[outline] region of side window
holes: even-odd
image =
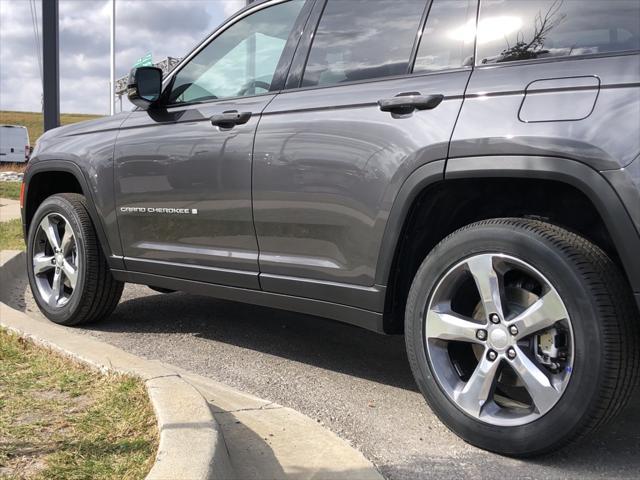
[[[302,86],[320,86],[408,73],[408,66],[413,45],[426,4],[425,0],[328,0],[313,40],[303,78]]]
[[[291,0],[262,10],[240,20],[224,31],[194,57],[176,74],[169,97],[169,103],[174,104],[259,94],[269,90],[277,66],[290,33],[305,0]]]
[[[414,73],[426,72],[457,68],[473,65],[473,55],[476,25],[477,0],[433,0],[421,38],[413,70]]]
[[[618,52],[640,49],[640,0],[581,1],[573,0],[523,0],[515,2],[507,2],[500,0],[482,0],[478,28],[478,64],[488,64],[532,59]]]

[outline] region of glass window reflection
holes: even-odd
[[[434,0],[429,12],[424,30],[422,34],[418,51],[413,70],[414,73],[426,72],[470,66],[473,64],[473,53],[476,23],[477,0]]]
[[[303,77],[303,86],[319,86],[366,79],[406,74],[413,44],[417,33],[426,2],[422,0],[329,0],[324,11],[315,35]]]
[[[222,33],[201,51],[176,75],[169,100],[171,104],[211,100],[231,97],[253,95],[269,91],[276,68],[296,19],[305,0],[292,0],[259,11],[237,22]]]
[[[523,0],[519,1],[497,0],[482,0],[477,35],[478,64],[487,64],[545,58],[620,52],[640,49],[640,0],[585,1],[579,0]]]

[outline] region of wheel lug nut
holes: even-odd
[[[513,325],[509,327],[509,332],[514,336],[518,334],[518,328],[514,325]]]
[[[494,313],[489,316],[489,320],[493,323],[496,324],[500,323],[500,317],[496,314]]]
[[[497,353],[493,350],[489,350],[487,353],[487,358],[491,361],[492,361],[496,360],[497,356]]]
[[[507,355],[509,359],[513,359],[516,357],[516,353],[515,349],[511,348],[509,348],[507,352]]]
[[[486,340],[487,336],[487,331],[482,329],[481,329],[476,332],[476,336],[478,339],[483,341]]]

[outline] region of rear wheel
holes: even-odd
[[[27,243],[28,262],[27,269],[33,295],[40,309],[47,318],[54,322],[65,325],[74,325],[86,322],[99,320],[111,314],[117,305],[123,290],[123,283],[115,280],[110,271],[96,236],[95,230],[88,213],[84,197],[77,194],[57,194],[46,199],[37,210],[31,223]]]
[[[583,238],[551,224],[520,219],[496,219],[473,224],[452,234],[431,252],[417,272],[408,298],[405,329],[409,359],[419,387],[435,413],[457,434],[474,445],[503,454],[522,456],[541,454],[555,449],[590,432],[616,414],[627,401],[638,378],[639,357],[636,313],[629,290],[616,266],[600,249]]]

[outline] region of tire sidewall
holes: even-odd
[[[430,253],[417,272],[408,298],[405,322],[407,348],[418,386],[432,408],[444,423],[466,440],[482,448],[508,454],[535,454],[574,435],[583,418],[589,414],[595,404],[602,373],[603,342],[595,306],[583,278],[565,255],[548,240],[524,228],[515,228],[511,225],[490,224],[469,227],[458,232],[445,240]],[[434,377],[426,352],[425,327],[426,312],[435,286],[447,271],[465,258],[482,253],[497,253],[509,255],[524,261],[542,273],[555,288],[565,304],[572,324],[574,351],[573,372],[563,395],[551,410],[535,421],[516,427],[501,427],[481,422],[462,411],[449,398]]]
[[[86,239],[82,225],[73,205],[62,196],[54,195],[43,202],[36,212],[30,224],[27,245],[27,272],[34,298],[39,308],[45,313],[46,317],[56,323],[63,324],[71,324],[79,308],[86,284],[87,272]],[[70,224],[76,239],[77,251],[79,261],[78,278],[72,296],[64,306],[57,308],[51,308],[41,297],[35,279],[33,268],[34,244],[37,231],[40,223],[45,216],[54,213],[58,214],[64,217]]]

